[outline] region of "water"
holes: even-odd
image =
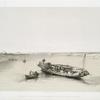
[[[61,54],[57,53],[58,54],[43,54],[39,53],[41,54],[28,54],[22,55],[18,54],[14,55],[5,55],[1,56],[0,54],[0,90],[21,90],[43,91],[100,91],[100,54],[87,54],[85,67],[90,73],[90,75],[83,78],[79,80],[74,79],[70,78],[62,77],[58,76],[48,75],[40,71],[42,70],[37,66],[38,62],[45,58],[46,60],[55,64],[67,64],[78,67],[82,67],[83,55],[84,54],[69,54],[65,53]],[[25,76],[24,75],[29,73],[30,70],[37,71],[40,73],[38,78],[34,80],[25,80]],[[14,61],[9,60],[9,59],[13,59],[18,59]],[[23,60],[26,59],[26,61],[24,64]]]

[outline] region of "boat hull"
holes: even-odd
[[[79,78],[89,75],[89,72],[86,70],[81,68],[77,68],[69,65],[55,64],[50,64],[50,62],[48,67],[48,63],[43,63],[45,64],[41,63],[43,64],[39,63],[38,65],[41,69],[43,72],[53,75],[63,76],[66,77],[75,78]]]
[[[28,74],[30,75],[25,75],[25,79],[34,79],[38,78],[38,74],[39,75],[37,72],[29,71],[32,72]]]
[[[27,75],[25,75],[25,79],[35,79],[39,77],[37,77]]]

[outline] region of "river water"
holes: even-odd
[[[54,64],[68,64],[77,67],[83,67],[83,54],[81,53],[37,53],[35,54],[5,54],[7,55],[1,54],[0,57],[0,90],[9,90],[28,91],[66,91],[100,91],[100,54],[98,53],[87,54],[86,59],[85,66],[85,70],[86,68],[89,72],[91,74],[85,77],[80,80],[78,80],[70,78],[63,77],[51,75],[48,75],[40,71],[42,70],[37,66],[38,62],[45,58],[47,62],[50,62]],[[28,74],[30,70],[37,71],[39,72],[39,78],[32,80],[25,80],[25,74]],[[25,58],[26,62],[22,62]]]

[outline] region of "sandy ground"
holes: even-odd
[[[67,64],[79,67],[83,67],[82,66],[83,55],[79,54],[66,54],[62,53],[64,54],[28,54],[20,55],[22,54],[8,55],[0,54],[0,89],[1,91],[6,90],[18,90],[18,91],[22,90],[29,91],[27,90],[40,91],[100,91],[100,54],[87,54],[86,61],[86,68],[90,73],[90,75],[85,77],[81,80],[76,80],[74,79],[57,76],[47,75],[40,71],[42,70],[37,66],[38,62],[42,60],[44,58],[48,61],[54,63]],[[25,75],[26,73],[27,75],[30,70],[37,71],[40,73],[39,78],[34,80],[25,80],[24,74]],[[25,59],[27,60],[26,63],[23,63],[24,58]],[[11,60],[12,58],[17,60],[13,61]]]

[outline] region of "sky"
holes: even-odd
[[[72,7],[62,7],[64,8],[58,7],[60,8],[54,7],[55,8],[51,7],[52,8],[46,7],[42,8],[36,7],[38,8],[32,7],[34,8],[29,7],[23,8],[17,7],[19,8],[13,7],[9,8],[0,8],[0,52],[5,52],[3,51],[10,52],[85,52],[89,51],[94,52],[99,52],[100,50],[100,44],[99,46],[100,40],[100,27],[99,29],[100,23],[100,8],[82,7],[81,8],[77,7],[76,8]]]

